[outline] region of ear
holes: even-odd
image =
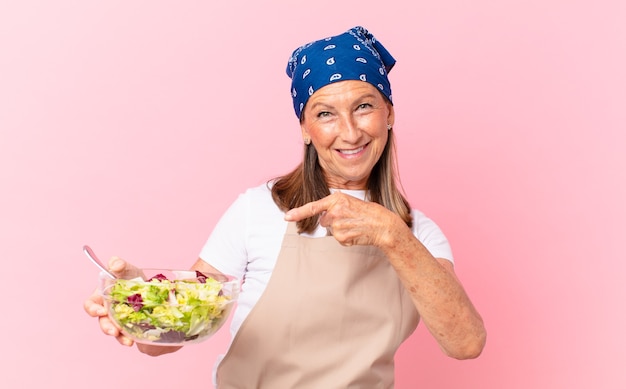
[[[306,127],[302,122],[301,124],[301,132],[303,141],[306,143],[307,138],[308,139],[310,143],[311,137]]]
[[[387,106],[389,111],[387,119],[387,124],[391,125],[392,127],[394,126],[395,118],[395,114],[394,107],[391,103],[387,102]]]

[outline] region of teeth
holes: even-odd
[[[363,150],[363,147],[358,147],[360,148],[349,150],[340,150],[341,153],[351,155],[351,154],[355,154]]]

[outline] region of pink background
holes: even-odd
[[[626,386],[625,236],[626,205],[626,6],[624,1],[460,0],[386,2],[374,1],[259,2],[221,1],[59,1],[3,1],[0,6],[0,256],[2,263],[0,386],[6,388],[79,387],[110,388],[113,381],[128,387],[210,387],[211,365],[227,341],[227,330],[210,341],[161,358],[146,357],[100,334],[95,320],[83,313],[82,303],[95,287],[98,270],[82,255],[81,246],[88,243],[103,257],[118,254],[142,266],[189,267],[220,215],[240,191],[291,169],[300,159],[301,141],[283,67],[296,45],[362,24],[371,30],[399,60],[391,75],[396,103],[401,175],[410,201],[437,221],[452,241],[459,275],[485,320],[490,336],[480,359],[460,362],[443,357],[422,325],[399,352],[397,363],[397,388],[621,388]]]

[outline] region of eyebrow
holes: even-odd
[[[332,106],[328,104],[321,102],[315,102],[310,106],[310,110],[314,110],[319,107],[327,108],[331,108]]]
[[[362,104],[362,100],[369,99],[375,99],[377,98],[376,94],[367,92],[369,93],[367,93],[357,97],[354,101],[360,102],[358,104]],[[333,105],[320,101],[315,101],[310,107],[311,110],[313,110],[319,107],[319,106],[328,108],[332,108],[334,106]]]
[[[359,99],[372,98],[376,99],[378,96],[376,94],[372,93],[368,93],[366,94],[365,94],[359,97]]]

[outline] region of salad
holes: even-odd
[[[147,280],[140,278],[128,280],[118,279],[109,287],[106,298],[110,304],[109,312],[113,319],[121,326],[122,330],[139,342],[173,344],[178,344],[196,340],[212,334],[219,329],[228,315],[234,296],[227,296],[222,289],[222,283],[196,270],[194,278],[174,279],[170,280],[161,273]]]

